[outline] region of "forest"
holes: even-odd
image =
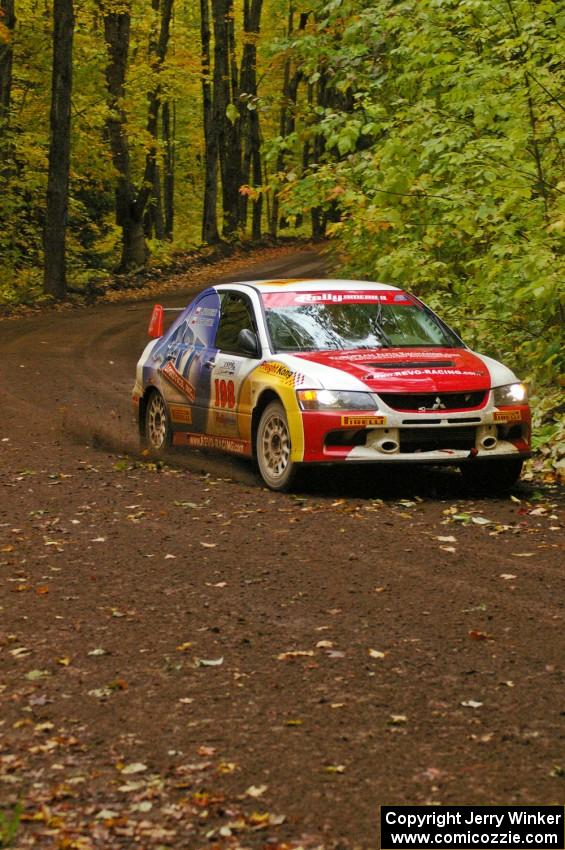
[[[537,440],[542,444],[563,434],[559,403],[563,385],[563,250],[565,231],[565,8],[551,0],[140,0],[0,0],[0,306],[47,302],[94,290],[111,276],[115,282],[194,248],[295,236],[326,240],[340,275],[401,284],[422,297],[458,329],[470,345],[513,363],[538,394]]]

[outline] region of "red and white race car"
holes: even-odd
[[[360,463],[457,464],[467,479],[496,491],[509,488],[519,477],[524,459],[530,454],[530,416],[526,388],[505,365],[469,350],[458,336],[415,296],[390,285],[344,280],[275,280],[224,284],[205,289],[183,310],[163,333],[163,308],[156,304],[150,323],[150,341],[139,360],[133,398],[142,436],[149,448],[158,453],[173,445],[208,447],[255,458],[263,481],[274,490],[289,489],[297,472],[308,464]]]

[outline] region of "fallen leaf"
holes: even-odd
[[[487,633],[477,630],[470,630],[468,633],[468,637],[473,640],[481,641],[490,640],[495,640],[492,636]]]
[[[513,553],[511,554],[515,557],[532,557],[536,554],[533,552],[524,552],[520,553]]]
[[[124,775],[131,775],[143,772],[147,770],[147,766],[140,762],[128,764],[121,768],[120,767],[120,772]]]
[[[99,699],[106,699],[112,695],[112,690],[107,687],[95,689],[88,691],[88,695],[94,696]]]
[[[462,700],[461,705],[466,707],[477,708],[482,706],[483,704],[482,702],[473,700],[466,700],[468,701],[463,701]]]
[[[206,548],[214,548],[218,545],[215,543],[211,543],[203,541],[200,541],[200,545]]]
[[[112,819],[118,817],[118,813],[112,810],[108,809],[103,809],[95,815],[96,819],[102,819],[107,820]]]
[[[30,681],[35,681],[44,678],[48,677],[51,675],[50,671],[43,669],[35,669],[28,672],[25,676],[26,679]]]
[[[222,665],[224,661],[224,657],[221,657],[217,659],[209,659],[195,658],[195,667],[213,667]]]
[[[176,647],[177,651],[184,652],[188,650],[188,649],[192,647],[192,642],[184,642]]]
[[[328,773],[335,774],[340,774],[344,773],[346,769],[344,765],[339,764],[337,765],[326,765],[324,770]]]
[[[385,657],[386,653],[379,651],[375,649],[368,649],[368,653],[371,658],[379,659],[383,659]]]
[[[267,785],[263,785],[257,786],[251,785],[246,789],[245,794],[250,797],[255,798],[259,798],[264,794],[268,787]]]
[[[15,649],[9,651],[11,655],[16,658],[21,657],[25,657],[31,653],[31,650],[26,647],[19,647]]]
[[[515,574],[503,573],[504,574],[500,574],[500,578],[501,578],[505,580],[510,580],[518,578]]]
[[[332,648],[333,646],[333,642],[328,640],[321,640],[316,643],[316,648]]]
[[[302,651],[300,650],[292,650],[285,652],[281,653],[277,656],[277,660],[287,660],[299,657],[312,656],[315,654],[313,650]]]

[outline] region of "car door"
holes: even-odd
[[[251,399],[245,389],[245,379],[261,360],[259,352],[254,356],[243,351],[238,340],[240,332],[246,329],[257,334],[257,322],[254,307],[249,297],[244,292],[228,290],[221,292],[220,316],[213,344],[202,355],[210,377],[209,389],[202,384],[202,392],[197,394],[195,405],[207,413],[207,433],[213,437],[213,446],[233,452],[249,455],[251,448],[250,438],[251,430]]]
[[[206,416],[196,401],[210,394],[211,378],[210,349],[218,325],[220,309],[220,301],[216,290],[207,290],[195,301],[190,310],[169,339],[162,353],[163,358],[160,369],[162,391],[167,403],[174,430],[202,433],[206,430]]]

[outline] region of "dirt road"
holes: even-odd
[[[266,492],[243,461],[177,453],[172,464],[161,469],[139,455],[129,403],[135,363],[145,342],[149,303],[124,303],[0,322],[0,814],[9,819],[19,799],[24,809],[12,846],[85,850],[92,848],[377,848],[380,804],[562,804],[565,794],[565,581],[558,492],[534,484],[520,485],[508,499],[475,501],[463,496],[457,475],[441,471],[382,478],[375,472],[315,475],[304,492],[292,496]],[[304,251],[236,272],[238,278],[313,275],[321,268],[317,255]],[[180,293],[163,299],[168,304],[185,303]]]

